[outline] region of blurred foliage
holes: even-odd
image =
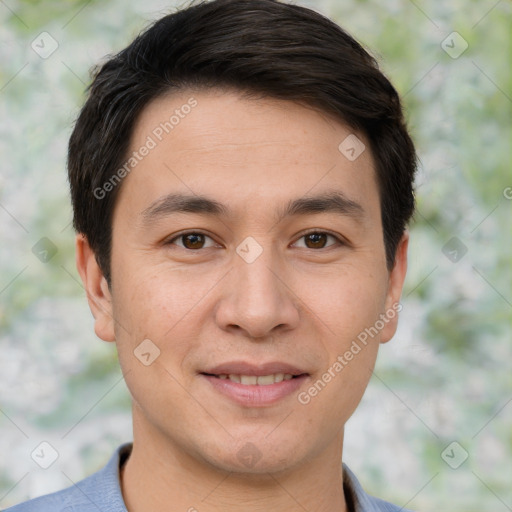
[[[512,202],[503,192],[512,185],[510,148],[512,101],[511,44],[511,2],[456,0],[450,3],[404,0],[299,1],[332,17],[370,49],[401,94],[421,161],[417,184],[418,210],[411,228],[410,260],[400,327],[394,341],[382,348],[372,382],[360,407],[347,426],[344,460],[355,471],[369,492],[416,510],[503,510],[512,507],[510,479],[512,455],[511,290],[511,256],[510,231]],[[172,3],[153,0],[138,3],[55,0],[51,2],[12,0],[0,3],[0,148],[4,157],[0,180],[1,251],[0,256],[0,429],[0,506],[7,506],[25,498],[67,486],[60,470],[70,471],[76,481],[104,464],[114,448],[131,437],[129,396],[122,381],[114,347],[95,340],[83,289],[74,267],[73,236],[65,169],[66,144],[93,65],[123,47],[150,21],[169,11]],[[28,456],[41,439],[49,440],[62,454],[60,466],[41,471]],[[42,59],[31,49],[31,42],[45,30],[60,44],[50,58]],[[469,453],[467,461],[454,471],[440,455],[453,440]],[[455,30],[469,43],[466,51],[455,60],[442,50],[441,43]],[[51,260],[43,264],[31,251],[41,237],[48,237],[59,249]],[[446,258],[444,246],[454,236],[468,251],[456,264]]]

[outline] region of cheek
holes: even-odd
[[[327,447],[332,440],[336,437],[357,408],[369,382],[374,367],[378,349],[378,343],[355,346],[347,339],[337,338],[329,348],[329,363],[317,373],[311,381],[310,386],[298,395],[299,409],[298,413],[308,422],[308,430],[321,433],[320,449]]]
[[[321,290],[311,285],[309,296],[310,304],[320,323],[327,327],[324,331],[325,335],[323,342],[327,357],[323,367],[306,393],[303,402],[308,402],[322,410],[320,417],[324,414],[331,418],[335,424],[346,421],[358,404],[370,379],[376,360],[381,334],[373,329],[383,311],[385,300],[385,280],[374,279],[370,273],[355,272],[348,272],[331,281],[328,288]]]
[[[196,292],[185,294],[180,292],[180,284],[166,276],[164,272],[149,273],[133,272],[130,279],[117,286],[113,298],[116,323],[116,342],[120,364],[128,387],[135,403],[149,415],[154,414],[153,421],[158,422],[158,413],[171,396],[173,404],[186,404],[188,398],[182,387],[187,387],[186,376],[181,371],[182,363],[199,338],[194,331],[195,323],[190,321],[188,315],[197,301]],[[179,421],[181,407],[177,406],[167,411],[168,421]]]
[[[157,267],[148,271],[136,271],[127,279],[116,288],[115,307],[119,320],[125,321],[133,335],[152,335],[161,340],[173,330],[180,329],[187,320],[187,316],[207,293],[209,285],[208,279],[201,280],[186,278],[173,270]]]
[[[375,278],[372,274],[364,272],[360,269],[344,267],[341,271],[328,280],[316,281],[312,280],[304,287],[307,306],[314,312],[320,322],[329,328],[326,332],[330,341],[330,351],[343,349],[345,343],[349,343],[358,336],[361,331],[374,325],[379,316],[384,310],[386,295],[386,284],[385,279]]]
[[[136,369],[140,366],[141,361],[137,359],[137,354],[145,348],[141,343],[145,343],[148,349],[144,353],[151,352],[151,358],[158,354],[158,361],[162,362],[167,359],[170,353],[176,359],[180,360],[187,345],[185,339],[180,334],[187,322],[187,313],[193,306],[190,295],[181,293],[179,285],[169,283],[164,274],[153,273],[133,272],[130,278],[116,284],[113,300],[113,307],[116,324],[116,338],[120,361],[124,371]]]

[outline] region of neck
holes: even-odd
[[[269,512],[285,510],[291,512],[346,512],[341,463],[343,430],[324,451],[302,462],[300,466],[277,472],[252,473],[230,472],[220,469],[182,449],[160,433],[151,432],[151,436],[135,424],[133,450],[121,473],[121,484],[123,496],[129,512],[142,512],[148,510],[156,512],[168,512],[169,508],[190,512],[230,512],[239,511],[241,502],[245,512]]]

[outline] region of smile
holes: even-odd
[[[311,377],[307,374],[295,375],[281,373],[257,376],[251,375],[225,374],[214,375],[202,373],[198,375],[205,380],[211,390],[218,396],[229,399],[232,402],[245,407],[263,407],[273,405],[283,400],[287,397],[297,394],[305,383]]]
[[[254,385],[263,386],[270,385],[298,377],[291,374],[285,373],[277,373],[261,376],[249,375],[229,374],[211,375],[214,377],[225,380],[228,379],[233,382],[239,383],[243,385]]]

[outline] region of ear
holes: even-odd
[[[115,341],[114,324],[112,304],[112,299],[108,284],[98,264],[94,253],[90,246],[86,237],[82,234],[76,235],[76,265],[85,289],[90,309],[95,320],[95,332],[98,337],[105,341]]]
[[[402,308],[400,301],[403,286],[407,269],[407,254],[409,238],[409,234],[406,229],[397,247],[394,266],[389,275],[388,289],[385,304],[385,326],[381,332],[381,343],[385,343],[393,337],[397,329],[399,312]]]

